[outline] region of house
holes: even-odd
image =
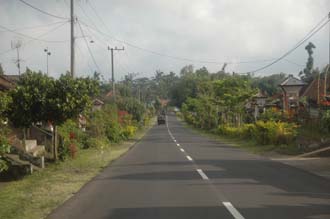
[[[293,75],[289,75],[279,86],[282,88],[283,94],[283,110],[284,112],[288,112],[289,114],[296,113],[299,105],[299,99],[301,96],[301,92],[302,88],[306,85],[306,83],[297,78],[296,79]]]
[[[15,83],[11,80],[10,80],[4,75],[0,75],[0,91],[4,91],[12,89],[15,87]]]
[[[93,104],[92,109],[93,111],[100,110],[104,104],[104,102],[96,98],[96,99],[93,100]]]
[[[253,112],[254,118],[257,119],[260,115],[262,113],[266,110],[265,109],[267,97],[263,92],[259,90],[259,92],[255,95],[252,98],[252,104],[251,104],[254,109]]]
[[[310,106],[315,107],[320,104],[321,104],[326,95],[326,93],[329,93],[329,87],[328,87],[326,92],[325,87],[327,83],[328,85],[330,80],[329,78],[325,84],[325,78],[315,78],[306,88],[303,92],[302,95],[302,97],[306,97],[306,99],[308,102]]]

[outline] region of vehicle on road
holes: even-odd
[[[157,117],[157,119],[158,125],[165,124],[166,124],[166,122],[165,115],[163,114],[159,114]]]

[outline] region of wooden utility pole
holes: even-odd
[[[116,48],[110,48],[112,47],[108,46],[108,50],[112,51],[111,52],[111,73],[112,79],[111,77],[112,83],[112,93],[114,100],[116,96],[115,89],[115,83],[114,68],[114,59],[113,54],[114,56],[113,52],[116,51],[123,51],[124,49],[124,47],[120,48],[114,47]]]
[[[74,0],[71,0],[70,3],[70,11],[71,19],[70,17],[71,31],[70,41],[71,43],[71,53],[70,70],[71,76],[74,77],[75,75],[75,45],[74,28],[74,23],[75,19],[74,12]]]
[[[21,73],[21,66],[20,64],[22,60],[20,58],[20,54],[19,50],[22,44],[21,41],[13,42],[12,40],[11,44],[11,48],[14,49],[16,49],[17,53],[17,60],[16,58],[15,62],[17,65],[18,71],[18,75],[22,74]]]

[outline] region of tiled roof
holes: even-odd
[[[321,79],[314,79],[308,86],[302,95],[312,100],[317,101],[318,97],[318,94],[320,97],[324,96],[325,80],[324,78],[319,78]],[[329,80],[330,80],[328,77],[326,85],[327,84],[329,84]],[[327,89],[329,93],[329,88],[327,85]]]
[[[306,85],[306,83],[296,78],[291,75],[289,75],[288,78],[287,78],[279,85],[282,86],[302,86]]]
[[[0,75],[8,81],[12,83],[17,83],[19,81],[19,77],[21,76],[18,75]]]
[[[15,87],[15,83],[9,80],[5,77],[3,76],[5,75],[0,75],[0,90],[8,90]]]

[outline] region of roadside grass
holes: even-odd
[[[257,143],[254,139],[242,139],[216,134],[210,130],[205,130],[198,128],[194,127],[186,122],[180,118],[179,119],[182,123],[183,121],[184,126],[189,128],[195,132],[218,141],[232,146],[241,148],[246,150],[252,153],[266,156],[270,156],[293,155],[297,155],[303,153],[301,149],[294,145],[261,145]]]
[[[154,118],[149,126],[137,132],[134,139],[117,144],[112,145],[103,151],[95,149],[88,149],[79,151],[78,156],[74,159],[69,159],[64,162],[60,162],[51,164],[45,169],[41,171],[25,177],[21,180],[12,182],[0,189],[0,200],[1,204],[0,213],[0,218],[9,219],[38,219],[45,218],[50,212],[70,198],[74,194],[79,191],[81,187],[89,181],[101,171],[106,166],[129,150],[137,140],[141,139],[144,135],[152,126],[155,122]]]

